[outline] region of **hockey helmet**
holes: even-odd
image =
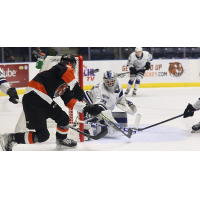
[[[143,51],[142,47],[136,47],[135,50],[135,54],[138,55],[136,56],[140,58],[142,55],[142,51]]]
[[[61,58],[60,62],[66,62],[71,64],[74,70],[76,69],[76,61],[75,57],[71,54],[64,54]]]
[[[109,92],[114,93],[116,85],[117,85],[117,77],[115,72],[113,72],[110,70],[111,71],[106,71],[103,76],[103,81],[106,88]]]
[[[136,47],[135,50],[135,52],[142,52],[143,51],[142,47]]]

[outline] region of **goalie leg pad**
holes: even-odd
[[[117,122],[119,124],[124,127],[127,127],[128,125],[127,113],[125,112],[114,112],[112,113],[114,118]]]

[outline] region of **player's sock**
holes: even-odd
[[[192,127],[192,132],[190,133],[200,133],[200,121],[199,123],[193,126]]]
[[[133,81],[130,79],[127,85],[127,89],[125,93],[127,96],[128,94],[129,93],[131,88],[133,84]]]
[[[57,126],[56,137],[56,139],[66,139],[67,137],[67,133],[68,135],[69,128],[64,127],[60,126],[61,127]]]
[[[50,134],[47,128],[42,128],[44,129],[38,129],[34,132],[30,131],[22,133],[16,133],[15,136],[15,141],[19,144],[30,144],[41,143],[47,141],[49,138]]]
[[[38,142],[38,140],[35,132],[33,132],[29,131],[29,132],[20,133],[16,133],[15,136],[15,141],[19,144],[33,144]]]
[[[138,89],[140,84],[140,80],[137,80],[135,81],[134,90],[137,90]]]

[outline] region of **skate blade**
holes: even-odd
[[[56,148],[61,149],[74,149],[78,146],[71,147],[60,145],[56,145]]]
[[[3,135],[0,135],[0,143],[3,151],[6,151],[5,146],[4,138]]]
[[[192,129],[191,133],[200,133],[200,130],[195,131],[193,130]]]

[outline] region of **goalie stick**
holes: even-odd
[[[114,123],[101,113],[100,112],[100,116],[102,116],[105,121],[112,127],[116,130],[120,131],[121,132],[127,137],[130,139],[132,135],[133,132],[131,128],[128,128],[128,134],[127,134],[123,131],[124,129],[125,128],[120,125],[115,123]]]
[[[98,140],[105,136],[108,132],[109,131],[105,130],[99,133],[98,135],[92,136],[81,131],[72,126],[69,125],[69,129],[70,128],[80,133],[85,136],[94,140]],[[22,104],[22,102],[17,99],[16,100],[17,102]]]

